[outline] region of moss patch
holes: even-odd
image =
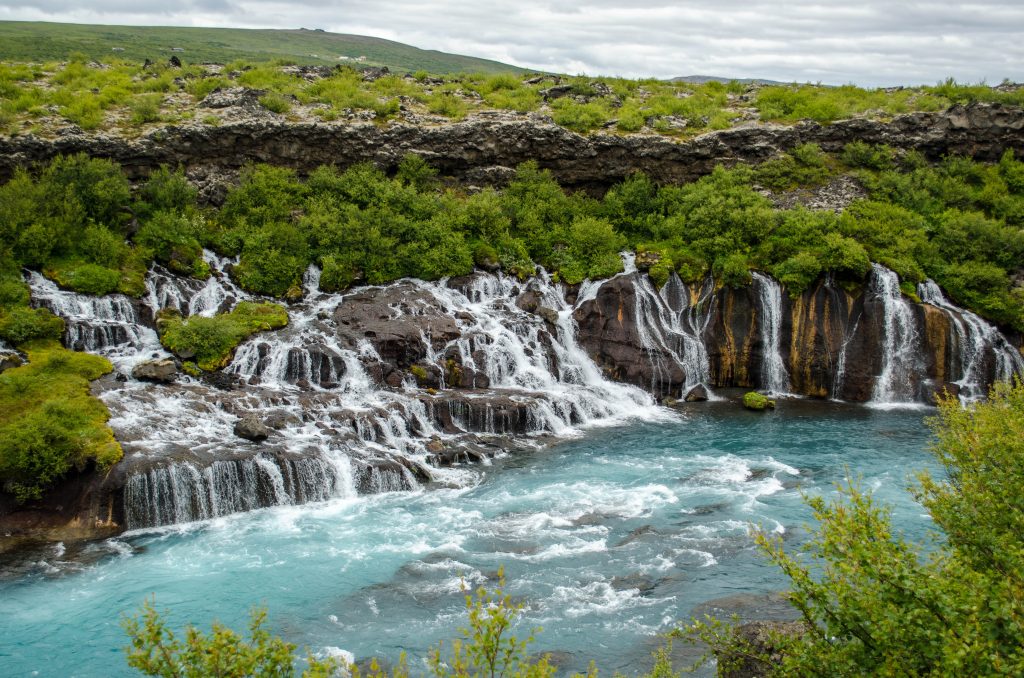
[[[287,310],[279,304],[267,303],[241,302],[230,312],[211,317],[192,317],[184,320],[176,314],[166,314],[158,320],[161,342],[166,348],[182,358],[193,359],[199,368],[208,371],[219,369],[227,365],[238,345],[246,338],[257,332],[282,328],[288,324]]]
[[[22,346],[29,356],[28,364],[0,373],[0,476],[5,490],[14,494],[19,501],[38,498],[43,491],[73,468],[83,470],[90,461],[102,468],[108,468],[121,458],[122,450],[106,423],[109,415],[103,403],[89,394],[89,382],[113,370],[110,362],[101,357],[67,350],[51,339],[27,343]]]
[[[761,394],[753,391],[746,393],[743,397],[743,404],[745,408],[757,411],[762,411],[766,409],[774,409],[776,402]]]

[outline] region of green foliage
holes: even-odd
[[[569,98],[561,98],[552,103],[552,117],[556,123],[573,131],[583,133],[594,130],[609,121],[611,115],[607,106],[601,102],[595,102],[579,103]]]
[[[129,105],[131,113],[131,122],[136,125],[160,121],[160,109],[163,97],[159,94],[145,94],[134,98]]]
[[[859,140],[847,144],[841,155],[842,162],[850,167],[881,171],[894,169],[896,165],[895,152],[890,148],[883,145],[871,145]]]
[[[62,336],[64,331],[64,321],[60,318],[55,316],[47,309],[32,309],[25,306],[15,306],[11,308],[0,308],[0,339],[12,346],[16,346],[29,341],[41,339],[59,340]]]
[[[529,645],[535,640],[533,632],[522,641],[509,633],[523,608],[522,604],[514,603],[504,591],[504,573],[499,569],[499,584],[492,593],[481,587],[472,595],[466,595],[466,608],[470,626],[461,630],[462,638],[453,641],[450,656],[443,656],[443,645],[430,654],[430,667],[432,674],[441,678],[468,678],[472,676],[513,676],[517,678],[544,678],[555,675],[555,668],[550,665],[546,655],[536,660],[528,654]]]
[[[750,284],[751,280],[750,270],[746,255],[739,253],[735,253],[720,257],[714,264],[714,274],[721,284],[731,287],[742,287]]]
[[[311,261],[308,243],[304,234],[295,226],[289,223],[270,223],[252,231],[248,234],[242,249],[240,260],[233,273],[241,286],[248,290],[283,297],[294,287],[301,286],[301,277]]]
[[[186,215],[172,211],[158,211],[141,227],[135,238],[136,243],[151,250],[155,259],[175,273],[203,278],[209,276],[209,268],[203,259],[200,239],[206,233],[206,223],[199,214]]]
[[[272,112],[279,114],[285,114],[289,112],[291,108],[291,101],[285,96],[275,92],[269,92],[259,98],[259,102],[263,107]]]
[[[161,342],[167,349],[184,358],[191,359],[203,370],[216,370],[229,363],[234,350],[244,339],[257,332],[278,329],[287,325],[288,321],[287,311],[281,305],[270,303],[240,302],[232,311],[211,317],[195,316],[185,319],[171,312],[157,319]]]
[[[250,637],[244,638],[229,628],[215,622],[208,634],[191,625],[186,628],[184,638],[180,638],[169,628],[166,620],[155,608],[152,602],[147,600],[140,615],[123,618],[122,625],[132,644],[125,648],[128,665],[145,675],[167,678],[239,678],[245,676],[270,676],[284,678],[301,675],[305,678],[325,678],[336,674],[339,668],[337,661],[307,658],[308,667],[300,673],[295,668],[295,645],[274,636],[264,628],[267,614],[265,609],[253,609],[248,628]]]
[[[787,154],[758,166],[754,175],[757,182],[776,191],[784,191],[799,187],[812,187],[824,184],[835,174],[829,158],[823,153],[818,145],[809,143],[794,148]]]
[[[83,470],[90,462],[105,470],[121,458],[122,452],[106,422],[109,415],[103,403],[89,394],[89,382],[110,371],[112,367],[106,358],[65,350],[51,339],[22,344],[22,348],[28,355],[29,363],[0,373],[0,483],[20,501],[39,498],[44,490],[72,469]]]
[[[1024,384],[996,384],[988,401],[962,407],[956,398],[943,399],[932,425],[936,435],[932,449],[944,472],[938,477],[921,472],[915,492],[934,522],[936,532],[923,544],[910,542],[891,528],[891,512],[853,482],[841,487],[839,499],[808,498],[818,524],[799,555],[785,553],[781,540],[761,533],[756,538],[764,551],[785,573],[792,589],[788,598],[801,613],[808,629],[806,634],[775,639],[781,661],[771,675],[1015,675],[1024,670],[1024,659],[1018,649],[1024,644],[1024,607],[1022,603],[1024,556],[1018,538],[1024,526],[1024,499],[1018,489],[1024,481]],[[704,621],[690,626],[690,633],[708,642],[720,656],[747,651],[725,627]]]

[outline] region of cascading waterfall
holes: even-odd
[[[135,304],[128,297],[118,294],[96,297],[78,294],[60,289],[57,285],[37,272],[30,272],[27,279],[31,292],[32,301],[37,306],[46,308],[65,320],[64,345],[75,350],[99,353],[106,356],[118,367],[134,363],[141,356],[164,353],[155,331],[143,324]]]
[[[1012,379],[1014,375],[1024,374],[1024,360],[1019,351],[1011,346],[997,328],[970,311],[956,307],[946,298],[937,284],[930,279],[918,285],[918,293],[922,301],[940,309],[949,317],[952,334],[952,343],[957,356],[954,366],[958,371],[948,380],[960,387],[960,397],[965,400],[978,400],[986,395],[989,378],[986,368],[986,357],[992,357],[991,375],[996,380],[1004,381]]]
[[[329,458],[323,455],[292,459],[280,459],[260,455],[247,459],[216,461],[202,469],[189,462],[178,462],[131,475],[124,488],[125,521],[128,529],[158,526],[202,520],[270,506],[321,501],[337,496],[354,496],[356,491],[352,471],[344,457]]]
[[[775,395],[787,394],[789,390],[789,376],[781,352],[782,310],[782,299],[781,286],[775,279],[754,271],[752,275],[755,290],[759,297],[759,316],[758,316],[763,354],[762,358],[761,373],[762,388]]]
[[[146,384],[130,379],[104,381],[98,392],[111,411],[110,423],[125,451],[123,498],[127,525],[137,528],[210,518],[266,506],[321,501],[331,497],[410,489],[433,478],[453,486],[476,482],[473,471],[451,467],[451,459],[487,458],[457,451],[467,440],[501,450],[503,436],[570,435],[585,426],[670,417],[644,389],[609,381],[579,344],[573,313],[598,295],[604,282],[584,282],[573,297],[542,273],[526,282],[498,274],[476,273],[460,280],[431,282],[406,280],[352,294],[397,299],[380,311],[401,328],[420,328],[404,340],[422,345],[418,353],[437,378],[438,389],[419,388],[409,373],[385,387],[383,348],[371,334],[346,333],[344,327],[356,317],[346,296],[320,293],[317,268],[304,274],[305,300],[290,307],[287,328],[257,335],[242,343],[224,374],[211,381],[180,375],[176,384]],[[68,322],[68,344],[108,356],[123,374],[148,357],[164,356],[151,320],[166,305],[186,315],[211,315],[248,298],[223,271],[230,262],[206,252],[213,274],[206,282],[179,278],[156,266],[147,277],[147,293],[139,303],[120,295],[96,298],[63,291],[37,273],[28,274],[34,303],[50,308]],[[709,357],[703,339],[712,319],[714,284],[709,278],[696,295],[673,274],[660,291],[628,261],[623,276],[636,292],[636,331],[652,360],[665,360],[664,372],[685,373],[685,389],[709,382]],[[908,392],[917,338],[909,305],[900,296],[896,274],[875,266],[870,288],[884,310],[883,368],[875,386],[875,402],[910,402],[915,394]],[[786,390],[780,352],[781,296],[776,282],[758,275],[766,353],[780,361],[765,374],[772,390]],[[983,335],[1000,351],[1000,374],[1021,371],[1020,358],[990,330],[943,300],[963,321],[963,347]],[[274,432],[260,445],[234,435],[234,424],[250,413],[265,419]],[[969,353],[963,354],[964,381],[978,381]],[[536,312],[519,307],[530,296]],[[927,290],[923,295],[937,305],[939,298]],[[233,388],[224,375],[246,384]],[[435,318],[448,329],[435,331]]]
[[[680,397],[696,386],[708,384],[710,377],[710,364],[703,336],[711,316],[703,310],[713,290],[713,281],[707,279],[696,304],[691,304],[690,291],[674,272],[659,292],[655,290],[649,278],[633,273],[633,283],[636,294],[635,323],[640,341],[653,367],[654,381],[651,385],[652,391],[662,391],[662,383],[669,381],[667,375],[669,366],[665,361],[670,360],[683,371],[686,380]]]
[[[875,382],[870,403],[883,405],[889,404],[912,403],[916,401],[916,394],[913,389],[914,377],[918,362],[918,334],[916,330],[913,312],[909,303],[902,295],[897,274],[878,264],[873,264],[869,285],[869,292],[881,302],[883,310],[883,326],[881,370]]]
[[[576,329],[564,287],[543,276],[525,283],[501,275],[475,274],[461,290],[440,282],[399,281],[429,307],[395,305],[393,315],[435,313],[457,319],[458,339],[440,342],[427,331],[421,337],[427,362],[443,371],[452,358],[481,377],[485,389],[441,389],[434,394],[411,384],[385,388],[366,369],[382,362],[373,344],[364,337],[355,346],[341,343],[334,315],[346,297],[319,292],[319,271],[313,267],[303,276],[306,300],[289,308],[290,324],[280,331],[259,334],[242,343],[225,372],[245,382],[245,387],[224,391],[182,374],[175,384],[145,384],[133,380],[105,383],[100,396],[111,410],[111,425],[125,450],[123,499],[126,524],[132,529],[207,519],[268,506],[319,501],[339,496],[412,489],[431,477],[453,484],[473,482],[472,472],[455,468],[428,468],[434,453],[427,449],[432,440],[458,446],[462,432],[498,436],[509,434],[571,434],[581,426],[598,425],[633,417],[656,418],[667,416],[642,389],[608,381],[575,340]],[[150,323],[159,311],[169,306],[186,316],[219,313],[250,297],[236,287],[223,270],[230,262],[208,252],[204,255],[214,274],[205,281],[180,278],[157,266],[147,275],[145,297],[137,303],[118,295],[95,298],[63,291],[38,274],[29,274],[33,298],[69,321],[69,343],[92,327],[118,328],[79,346],[110,357],[121,372],[154,355],[166,356]],[[231,428],[246,413],[275,417],[274,435],[262,446],[237,437]],[[514,300],[529,288],[558,316],[547,320],[519,308]]]

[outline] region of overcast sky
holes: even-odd
[[[997,83],[1005,78],[1024,82],[1024,0],[902,2],[898,0],[719,0],[715,2],[679,0],[518,0],[514,2],[409,0],[404,2],[364,0],[174,0],[156,4],[133,0],[0,0],[0,19],[120,24],[282,28],[305,27],[388,38],[420,47],[489,58],[534,69],[587,74],[666,77],[695,74],[866,85],[931,84],[950,76],[962,81]]]

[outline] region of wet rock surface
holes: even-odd
[[[178,373],[178,368],[175,362],[170,359],[155,359],[142,362],[133,367],[131,374],[134,379],[162,383],[169,383],[176,380]]]

